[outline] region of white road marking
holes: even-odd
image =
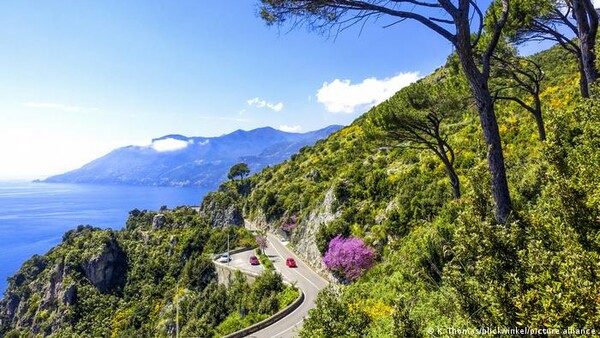
[[[285,330],[280,332],[279,333],[274,335],[274,337],[278,337],[284,333],[292,329],[298,327],[296,326],[304,321],[304,318],[302,318],[302,319],[291,326]],[[285,317],[280,320],[283,320],[290,316],[297,311],[303,306],[304,306],[306,301],[306,297],[305,295],[303,302],[293,311]]]
[[[297,324],[298,325],[302,323],[303,323],[304,319],[302,319],[302,320],[296,323],[285,330],[280,332],[280,333],[274,335],[274,337],[280,337],[285,333],[295,328],[297,328]]]

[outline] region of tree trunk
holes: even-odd
[[[453,193],[454,199],[458,199],[461,197],[460,184],[459,178],[454,169],[452,166],[446,166],[446,170],[448,174],[453,191]]]
[[[535,105],[533,115],[535,119],[537,126],[539,137],[542,142],[546,140],[546,133],[543,119],[542,114],[541,105],[541,101],[537,95],[534,97]]]
[[[577,23],[579,45],[581,53],[581,63],[583,70],[583,75],[586,77],[588,96],[590,91],[590,85],[594,84],[599,76],[595,64],[595,51],[596,35],[598,24],[598,15],[589,0],[575,0],[573,3],[573,16]]]
[[[436,153],[443,163],[447,172],[453,191],[454,199],[458,199],[461,197],[460,186],[460,181],[458,176],[453,166],[454,159],[454,155],[451,155],[452,160],[449,159],[446,151],[448,146],[448,150],[453,154],[453,152],[449,145],[441,138],[439,134],[436,134],[437,144],[437,149]]]
[[[536,121],[540,141],[545,141],[546,139],[546,133],[544,123],[541,114],[535,114],[534,117]]]
[[[472,93],[475,100],[487,148],[487,157],[489,168],[492,178],[492,190],[495,208],[495,217],[498,223],[506,225],[512,210],[510,195],[507,180],[500,135],[493,103],[493,99],[488,87],[488,82],[486,77],[478,68],[474,61],[469,39],[462,39],[458,38],[457,50],[465,76],[469,82]]]
[[[581,58],[581,53],[579,53],[578,58],[578,67],[580,75],[579,83],[580,89],[581,94],[583,98],[589,98],[589,94],[588,83],[585,72],[583,64]]]
[[[510,215],[512,208],[506,174],[500,135],[493,105],[493,100],[486,86],[479,87],[474,89],[472,85],[474,95],[487,148],[487,157],[489,168],[492,178],[492,191],[494,199],[496,219],[501,224],[506,224]],[[482,84],[475,83],[475,87]]]

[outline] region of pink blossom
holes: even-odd
[[[327,268],[337,274],[351,281],[355,280],[375,264],[375,254],[374,250],[367,246],[361,239],[355,237],[343,238],[340,234],[330,241],[328,250],[323,257],[323,261]]]
[[[255,237],[255,239],[260,249],[264,252],[264,251],[267,247],[267,241],[266,237],[259,235]]]
[[[294,214],[289,218],[288,222],[284,222],[284,223],[282,226],[282,230],[289,233],[291,231],[296,228],[297,224],[297,218],[295,214]]]

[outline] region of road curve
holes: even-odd
[[[299,307],[287,316],[272,325],[267,327],[248,336],[258,338],[282,338],[297,337],[304,320],[308,315],[308,311],[315,306],[316,298],[319,291],[327,286],[328,282],[314,271],[302,260],[281,243],[274,235],[268,233],[268,246],[265,252],[272,260],[276,268],[288,282],[293,283],[305,293],[305,299]],[[285,261],[289,257],[293,257],[298,265],[298,268],[290,268],[286,266]]]

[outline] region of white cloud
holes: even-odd
[[[274,111],[279,112],[283,110],[283,106],[284,106],[282,102],[276,103],[271,103],[261,99],[257,97],[254,98],[247,101],[248,105],[257,107],[258,108],[265,108],[265,107],[273,110]]]
[[[194,141],[189,141],[179,140],[171,138],[167,138],[165,139],[157,140],[153,142],[150,147],[159,152],[165,152],[178,150],[183,149],[190,145]]]
[[[44,109],[48,109],[61,110],[65,112],[73,112],[77,113],[79,112],[94,111],[98,111],[98,108],[94,108],[75,106],[66,105],[66,104],[46,102],[28,102],[23,104],[24,106],[32,108]]]
[[[319,102],[325,105],[327,111],[334,113],[353,113],[358,110],[366,110],[382,102],[390,97],[402,88],[414,82],[420,78],[418,72],[409,72],[407,73],[401,73],[393,77],[380,80],[373,77],[368,78],[357,84],[351,84],[351,80],[342,80],[336,79],[330,83],[326,82],[323,85],[317,92],[316,97]]]
[[[278,129],[285,132],[298,132],[302,130],[302,127],[298,125],[295,126],[281,125]]]

